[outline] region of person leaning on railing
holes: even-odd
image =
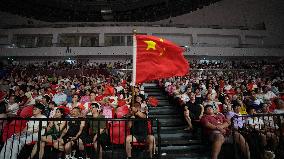
[[[38,140],[38,132],[41,131],[41,135],[43,135],[47,126],[47,122],[46,121],[39,121],[31,120],[26,124],[26,128],[20,132],[15,134],[10,138],[6,141],[1,151],[0,156],[1,159],[17,159],[17,157],[24,145]],[[43,107],[45,106],[40,103],[36,103],[33,109],[33,115],[31,118],[31,119],[36,118],[46,118],[46,116],[42,115],[42,111],[43,112],[45,108]],[[40,130],[39,126],[40,122],[42,122],[42,129]]]
[[[41,159],[43,158],[45,145],[48,144],[55,144],[53,145],[59,144],[57,140],[60,136],[66,125],[66,121],[61,121],[59,120],[65,118],[65,113],[63,108],[57,108],[53,118],[56,118],[60,121],[49,121],[48,127],[47,127],[46,131],[47,131],[44,136],[41,136],[40,147],[39,153],[39,157],[37,158]],[[37,149],[37,144],[35,144],[32,151],[30,158],[31,159],[36,155]]]

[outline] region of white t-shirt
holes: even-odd
[[[41,122],[37,121],[32,120],[28,121],[26,125],[27,127],[27,131],[29,132],[33,132],[38,130],[39,128],[39,123]],[[45,131],[45,129],[47,126],[47,121],[42,121],[42,126],[41,135],[44,135]],[[41,115],[37,117],[32,116],[31,118],[48,118],[46,117],[47,116]],[[36,133],[38,133],[37,131]]]
[[[189,96],[185,93],[181,95],[181,100],[185,103],[186,103],[190,100]]]
[[[264,124],[263,120],[259,118],[255,117],[256,118],[249,117],[248,119],[247,117],[246,123],[252,127],[253,128],[257,130],[260,130]]]
[[[284,114],[284,110],[280,109],[275,109],[273,113],[276,114]],[[282,116],[280,116],[281,123],[284,123],[284,117]]]
[[[279,127],[278,126],[274,121],[273,116],[264,116],[263,119],[266,126],[270,128],[278,129]]]
[[[49,118],[53,118],[56,112],[57,108],[55,107],[54,109],[50,111]]]
[[[71,111],[73,109],[72,104],[73,103],[69,103],[65,106],[68,107]],[[77,103],[76,107],[78,107],[82,104],[79,102],[78,102]]]
[[[278,97],[271,91],[269,91],[265,94],[264,95],[264,99],[270,100],[272,98]]]
[[[19,107],[18,103],[14,103],[12,104],[8,104],[8,108],[7,109],[10,114],[15,114],[16,115],[19,109]]]
[[[118,92],[122,91],[124,89],[121,85],[116,87],[115,87],[117,91]]]
[[[232,89],[232,86],[228,84],[229,85],[225,85],[224,88],[224,90],[228,91]]]

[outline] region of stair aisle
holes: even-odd
[[[159,105],[156,107],[149,107],[149,117],[156,118],[160,121],[161,125],[161,132],[160,130],[161,137],[161,149],[162,159],[205,159],[209,158],[208,149],[201,142],[201,140],[194,136],[188,131],[184,131],[185,126],[186,127],[185,123],[183,119],[183,115],[174,105],[170,104],[168,98],[160,88],[155,84],[146,84],[144,87],[145,92],[148,96],[152,96],[156,97],[159,101]],[[157,132],[157,131],[154,127],[154,131]]]

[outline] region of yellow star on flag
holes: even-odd
[[[145,41],[143,42],[147,43],[147,47],[146,50],[147,50],[151,49],[156,50],[156,42],[149,40],[151,41]]]

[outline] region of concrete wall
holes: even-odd
[[[6,57],[15,56],[59,56],[64,56],[68,57],[84,55],[90,56],[99,55],[123,55],[127,56],[132,55],[132,47],[128,46],[118,46],[116,47],[71,47],[71,53],[67,53],[65,47],[53,47],[31,48],[16,48],[12,49],[8,48],[1,48],[0,51],[1,56],[8,56]],[[184,52],[184,55],[191,55],[220,56],[284,56],[284,50],[275,48],[241,48],[219,47],[197,47],[191,46],[193,47],[189,47],[188,51]]]
[[[265,24],[267,31],[268,35],[265,39],[265,43],[276,44],[284,44],[284,7],[284,0],[224,0],[197,10],[193,12],[183,15],[164,20],[158,21],[162,23],[169,23],[170,19],[172,24],[183,24],[201,26],[214,25],[221,26],[235,26],[254,27],[263,23]]]
[[[0,30],[0,37],[8,37],[2,39],[6,44],[13,45],[13,37],[17,34],[52,34],[53,38],[52,42],[58,45],[60,35],[65,33],[81,35],[90,34],[99,34],[99,42],[101,47],[70,47],[71,52],[68,52],[66,47],[50,47],[28,48],[0,48],[0,56],[66,56],[89,55],[132,55],[132,47],[128,46],[114,46],[104,47],[104,39],[105,35],[115,34],[117,35],[128,36],[132,34],[132,30],[136,29],[138,33],[145,33],[150,35],[154,35],[166,38],[182,46],[189,46],[189,49],[186,50],[185,55],[198,55],[221,56],[284,56],[283,49],[280,49],[268,47],[264,40],[268,36],[266,31],[252,30],[226,29],[198,28],[188,28],[166,27],[137,27],[133,26],[125,27],[112,27],[110,26],[106,27],[80,27],[58,28],[33,28],[11,29],[4,29]],[[241,47],[246,44],[252,44],[247,48],[243,48]]]

